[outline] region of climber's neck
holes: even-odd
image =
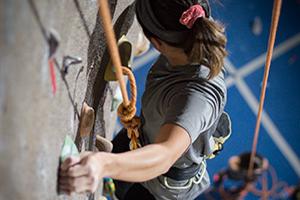
[[[188,57],[184,51],[183,49],[171,46],[164,42],[156,38],[150,38],[150,40],[153,45],[160,53],[164,55],[172,66],[185,65],[189,64]]]

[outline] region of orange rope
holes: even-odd
[[[138,139],[139,135],[139,130],[141,122],[142,121],[138,118],[140,117],[135,116],[136,112],[136,106],[135,108],[136,102],[137,92],[135,79],[133,74],[130,69],[126,68],[128,67],[123,67],[123,74],[127,75],[130,84],[131,98],[130,105],[126,106],[122,103],[118,108],[118,115],[123,125],[127,130],[128,138],[132,140],[131,141],[129,145],[130,149],[133,150],[138,148],[141,147],[140,143]]]
[[[131,150],[136,149],[141,146],[138,139],[139,135],[140,120],[136,115],[135,117],[136,111],[136,102],[137,92],[135,79],[133,74],[129,68],[121,66],[121,61],[117,44],[112,24],[111,17],[107,0],[98,0],[99,6],[99,13],[102,20],[103,26],[105,33],[112,62],[114,67],[115,67],[115,71],[116,77],[119,83],[123,99],[122,103],[118,109],[118,115],[123,125],[127,130],[128,136],[131,140],[129,145]],[[123,78],[123,74],[127,75],[130,83],[131,95],[131,100],[129,100],[124,79]]]
[[[263,79],[263,83],[260,98],[259,106],[256,123],[252,148],[250,160],[249,167],[247,174],[250,179],[253,174],[254,166],[254,161],[256,154],[257,147],[260,127],[263,108],[266,92],[267,83],[268,79],[273,52],[276,35],[282,3],[282,0],[274,0],[272,15],[272,19],[270,31],[266,61],[264,74]],[[259,190],[254,187],[253,182],[247,183],[245,189],[240,192],[239,199],[244,199],[245,196],[250,192],[256,195],[261,197],[261,199],[266,199],[271,196],[276,196],[276,190],[281,187],[286,187],[286,183],[277,183],[277,177],[275,172],[272,168],[270,171],[272,179],[272,187],[268,191],[268,183],[266,174],[263,174],[262,181],[262,190]],[[228,197],[225,191],[219,189],[220,194],[222,195],[224,199]]]
[[[251,155],[250,160],[248,172],[248,177],[251,177],[253,173],[255,155],[256,155],[257,146],[261,119],[263,108],[265,97],[267,84],[270,68],[273,52],[276,35],[278,24],[280,13],[282,2],[282,0],[275,0],[274,2],[272,14],[272,19],[270,32],[268,44],[268,48],[264,73],[263,82],[261,93],[259,106],[257,118],[256,123],[254,136]]]
[[[103,26],[103,27],[105,31],[106,38],[113,65],[114,65],[115,69],[116,76],[118,80],[120,87],[123,99],[124,104],[127,106],[129,105],[128,95],[126,89],[126,85],[122,75],[122,70],[120,57],[115,36],[112,24],[110,11],[109,6],[107,0],[98,0],[99,6],[99,13],[102,20]]]

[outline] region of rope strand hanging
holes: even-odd
[[[270,165],[268,169],[263,175],[261,179],[260,188],[256,188],[257,183],[251,182],[252,177],[254,172],[254,165],[256,154],[257,147],[258,143],[259,131],[263,112],[263,108],[266,92],[267,85],[272,58],[276,35],[282,4],[282,0],[274,0],[272,15],[272,18],[268,42],[268,46],[265,67],[263,78],[262,87],[260,95],[260,99],[253,140],[252,148],[248,170],[247,172],[248,180],[245,181],[245,184],[240,192],[238,197],[232,197],[230,193],[226,192],[224,189],[224,185],[218,188],[218,193],[219,192],[223,199],[243,199],[250,193],[259,197],[264,200],[268,199],[272,197],[283,199],[287,198],[287,194],[286,190],[289,189],[286,183],[282,182],[279,182],[275,171]],[[268,182],[267,173],[270,173],[272,184],[270,190],[268,187]],[[208,198],[213,200],[215,199],[207,195]],[[284,190],[281,192],[277,192],[281,188]]]
[[[270,68],[273,52],[276,35],[279,19],[281,9],[282,1],[283,0],[274,0],[271,25],[269,37],[267,54],[266,59],[265,68],[262,87],[260,97],[259,107],[257,117],[255,129],[253,142],[252,147],[251,155],[248,172],[248,177],[251,177],[253,173],[254,163],[257,147],[259,132],[260,127],[263,108],[266,92],[267,85],[269,74]]]
[[[122,96],[123,100],[122,104],[118,107],[118,115],[123,125],[127,130],[128,136],[131,141],[129,145],[131,150],[136,149],[141,146],[138,138],[140,133],[138,132],[141,122],[139,118],[135,116],[136,112],[136,99],[137,93],[136,88],[136,84],[134,76],[130,69],[122,66],[116,39],[113,28],[110,14],[109,7],[107,0],[98,0],[99,8],[99,13],[101,18],[111,58],[114,68],[115,66],[115,71],[116,77],[120,86]],[[130,83],[131,96],[131,100],[129,100],[124,79],[123,74],[128,76],[128,79]]]

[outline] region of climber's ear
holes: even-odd
[[[155,48],[156,49],[160,52],[162,53],[163,47],[163,42],[157,38],[153,37],[152,37],[149,39],[152,44]]]

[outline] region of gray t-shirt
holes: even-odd
[[[223,111],[226,100],[226,88],[224,78],[224,70],[217,76],[210,80],[207,80],[209,72],[209,68],[198,64],[194,64],[181,66],[171,66],[164,56],[160,56],[149,72],[147,78],[145,91],[142,98],[142,122],[143,120],[142,131],[144,136],[149,143],[154,143],[156,137],[162,125],[168,123],[175,124],[185,129],[191,138],[192,143],[188,149],[176,162],[173,166],[179,168],[184,168],[190,166],[195,163],[200,164],[203,159],[203,156],[212,153],[214,143],[212,135],[216,128],[219,118]],[[152,193],[156,193],[151,188],[151,181],[144,184]],[[209,180],[206,180],[207,184],[209,184]],[[207,173],[205,178],[208,179]]]

